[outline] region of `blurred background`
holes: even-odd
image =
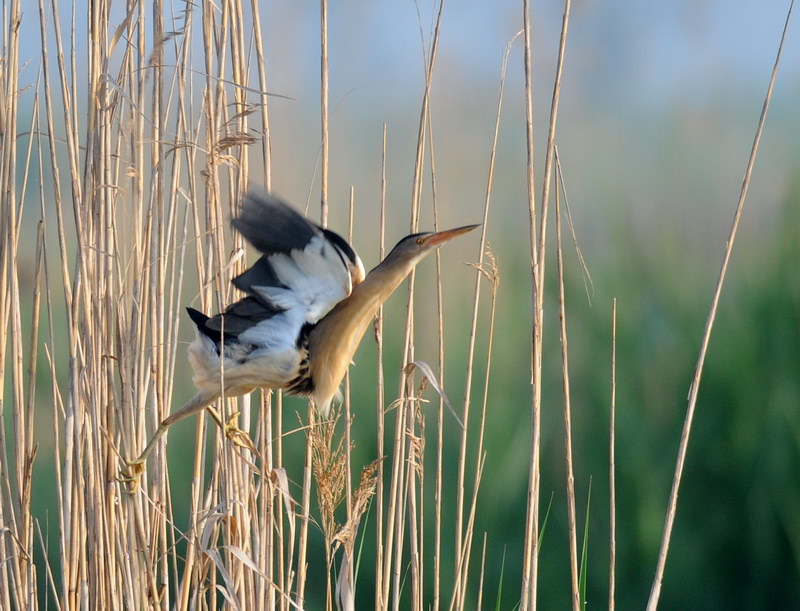
[[[576,233],[593,282],[588,292],[572,247],[566,261],[576,484],[579,532],[588,516],[588,605],[604,606],[608,580],[608,437],[611,299],[618,299],[617,470],[617,603],[622,609],[643,607],[651,584],[692,372],[757,122],[789,2],[679,0],[657,3],[575,1],[572,9],[556,139]],[[796,22],[790,33],[706,363],[661,600],[661,609],[800,609],[800,112],[800,39]],[[407,234],[415,146],[424,81],[424,51],[436,16],[431,3],[342,1],[329,7],[331,227],[346,234],[348,190],[355,188],[356,221],[353,242],[368,268],[377,263],[382,128],[387,125],[387,244]],[[484,476],[475,532],[487,534],[486,602],[493,604],[502,584],[501,608],[512,608],[518,599],[530,442],[530,281],[522,49],[518,39],[510,55],[487,236],[501,273]],[[431,98],[438,201],[443,228],[481,221],[504,47],[522,27],[521,2],[447,2]],[[271,99],[273,186],[279,194],[314,213],[319,199],[319,7],[317,3],[267,2],[262,13],[270,92],[288,97]],[[544,610],[569,607],[562,402],[555,284],[550,280],[546,302],[542,499],[552,503],[540,561],[540,602]],[[443,250],[447,346],[446,389],[454,405],[463,401],[463,359],[473,273],[462,263],[478,260],[477,241],[464,240]],[[537,199],[563,4],[534,1],[533,18]],[[352,375],[357,454],[362,464],[374,459],[374,343],[365,340]],[[169,441],[175,499],[188,494],[190,475],[181,476],[181,458],[195,430],[192,422],[176,426]],[[434,303],[422,300],[417,309],[417,358],[436,363]],[[386,312],[387,339],[396,356],[404,320],[402,299],[394,298]],[[37,477],[33,512],[44,522],[56,491]],[[39,39],[35,21],[28,20],[31,63],[20,76],[23,84],[35,84]],[[418,294],[436,295],[432,263],[420,267]],[[192,393],[185,366],[180,368],[176,405]],[[396,388],[399,363],[388,357],[387,388]],[[454,462],[459,438],[454,425],[445,436]],[[76,47],[86,48],[85,25],[77,19]],[[298,437],[287,444],[301,462],[304,442]],[[421,227],[433,225],[428,192]],[[454,558],[443,558],[443,571],[452,571]],[[165,9],[179,19],[180,2]],[[193,332],[184,320],[186,342]]]

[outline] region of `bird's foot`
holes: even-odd
[[[125,467],[121,470],[117,479],[120,482],[129,485],[128,492],[131,494],[135,494],[139,488],[141,483],[141,477],[145,470],[145,459],[139,458],[131,461],[125,461]]]
[[[248,450],[254,454],[258,453],[249,435],[244,431],[238,427],[236,423],[240,412],[237,411],[230,417],[223,427],[227,438],[235,445]]]

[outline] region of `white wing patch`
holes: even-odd
[[[351,273],[335,246],[318,234],[301,250],[292,250],[290,254],[278,253],[269,256],[269,263],[283,287],[267,286],[252,286],[253,290],[261,297],[284,311],[261,322],[240,334],[239,339],[269,351],[295,346],[300,330],[305,323],[316,323],[352,291]]]

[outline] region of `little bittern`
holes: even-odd
[[[196,327],[196,337],[189,347],[188,354],[198,392],[188,403],[163,421],[138,459],[129,463],[126,479],[135,481],[155,443],[172,424],[208,406],[221,396],[223,388],[225,396],[243,395],[257,388],[280,389],[291,395],[307,396],[323,417],[327,416],[333,399],[364,333],[380,307],[423,257],[445,242],[478,226],[472,225],[446,231],[413,234],[401,239],[382,262],[365,276],[361,259],[342,237],[307,220],[279,199],[262,191],[246,194],[238,217],[231,224],[262,255],[253,266],[231,282],[247,296],[210,318],[193,308],[186,308]]]

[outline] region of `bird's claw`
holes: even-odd
[[[141,477],[145,470],[145,461],[141,459],[137,459],[132,461],[126,461],[125,466],[120,472],[117,480],[122,483],[131,485],[128,491],[131,494],[136,493],[141,483]]]
[[[257,455],[257,451],[252,441],[247,433],[239,428],[236,422],[237,422],[239,413],[237,410],[227,421],[224,426],[225,435],[234,445],[248,450]]]

